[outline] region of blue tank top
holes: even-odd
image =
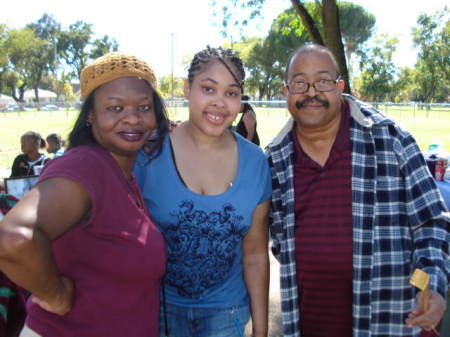
[[[167,272],[165,278],[166,301],[172,304],[191,307],[227,307],[248,303],[248,294],[243,277],[242,256],[242,240],[250,228],[254,211],[257,206],[271,197],[271,179],[267,160],[260,148],[235,133],[238,149],[238,170],[231,187],[220,195],[201,195],[191,191],[184,185],[177,172],[168,135],[164,141],[162,153],[150,163],[144,153],[139,154],[136,161],[134,172],[150,214],[162,233],[166,241],[168,252]]]

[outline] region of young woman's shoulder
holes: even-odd
[[[257,145],[251,142],[240,135],[238,133],[234,132],[238,145],[240,151],[241,151],[244,156],[251,156],[252,158],[256,158],[260,160],[265,160],[265,156],[263,150]]]
[[[246,164],[244,165],[247,167],[252,167],[252,169],[265,169],[268,164],[267,159],[262,149],[258,146],[243,137],[239,135],[236,135],[236,139],[238,143],[239,153],[239,158],[243,158]]]

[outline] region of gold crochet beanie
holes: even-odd
[[[119,78],[126,77],[136,77],[147,80],[155,90],[157,83],[156,78],[152,68],[145,62],[134,56],[128,55],[118,52],[112,52],[98,58],[84,68],[81,73],[80,79],[81,95],[81,99],[85,100],[93,90],[106,83]]]

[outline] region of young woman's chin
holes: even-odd
[[[214,137],[220,137],[228,133],[229,129],[232,124],[232,122],[227,122],[229,123],[224,123],[220,125],[208,125],[202,128],[203,133],[204,133],[209,136]]]

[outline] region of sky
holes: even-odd
[[[45,13],[51,14],[65,28],[79,20],[92,24],[96,38],[106,34],[116,39],[120,51],[138,56],[152,65],[158,77],[173,73],[176,76],[185,76],[186,57],[191,58],[195,53],[208,45],[215,46],[221,45],[224,39],[220,33],[221,28],[219,18],[213,16],[213,9],[209,4],[211,0],[166,0],[162,1],[142,0],[128,0],[123,3],[114,1],[94,0],[63,1],[59,0],[41,0],[9,1],[3,0],[0,11],[0,22],[12,28],[19,28],[36,21]],[[411,0],[407,1],[393,0],[352,0],[376,16],[376,34],[386,33],[391,37],[397,37],[400,42],[394,55],[394,63],[398,66],[413,66],[416,60],[416,52],[413,48],[410,34],[420,12],[431,14],[449,4],[449,0]],[[282,11],[291,6],[290,0],[266,0],[266,4],[260,18],[253,20],[242,30],[245,36],[265,36],[272,22]],[[241,39],[236,32],[227,37],[228,41]]]

